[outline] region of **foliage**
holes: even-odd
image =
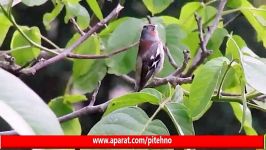
[[[219,11],[224,15],[239,12],[243,14],[252,27],[256,30],[258,42],[262,42],[266,48],[266,4],[256,8],[247,0],[228,0],[227,5],[228,10],[219,10],[213,4],[215,0],[207,3],[193,2],[187,2],[182,8],[179,17],[158,15],[172,4],[174,0],[143,0],[143,4],[152,15],[149,19],[124,16],[114,19],[107,23],[105,29],[94,32],[94,28],[103,27],[102,22],[106,21],[100,6],[96,0],[86,0],[88,7],[82,5],[80,0],[53,0],[54,9],[43,16],[43,24],[48,32],[51,28],[52,22],[58,18],[59,14],[64,14],[64,23],[66,24],[71,21],[79,32],[73,35],[65,47],[60,48],[54,43],[42,36],[38,26],[19,26],[13,16],[12,5],[1,3],[0,18],[0,47],[5,39],[11,40],[10,45],[10,51],[0,52],[0,76],[0,115],[18,134],[64,134],[73,134],[80,135],[82,130],[80,123],[76,116],[60,124],[56,118],[75,112],[74,105],[88,99],[83,94],[90,93],[97,94],[99,84],[107,74],[122,76],[134,72],[135,68],[138,45],[134,45],[139,39],[142,26],[150,21],[157,24],[161,39],[167,47],[177,66],[181,67],[187,59],[183,55],[183,50],[188,49],[192,58],[187,62],[184,70],[174,78],[179,79],[191,78],[192,82],[184,82],[180,81],[178,86],[172,82],[166,82],[162,85],[156,85],[138,92],[133,92],[114,98],[103,104],[92,106],[104,111],[102,119],[91,128],[89,134],[169,134],[169,128],[160,118],[156,118],[159,112],[163,112],[172,122],[179,135],[195,135],[193,121],[200,119],[215,102],[225,102],[230,104],[236,118],[241,124],[239,128],[244,130],[246,134],[258,134],[252,125],[251,107],[266,112],[265,102],[258,101],[257,96],[266,95],[266,64],[255,54],[248,47],[244,39],[226,28],[224,20],[219,20],[212,34],[210,31]],[[73,63],[71,76],[64,95],[53,99],[47,104],[19,79],[11,74],[33,74],[40,69],[66,57]],[[212,37],[206,41],[206,48],[212,52],[207,58],[195,65],[195,61],[204,49],[204,41],[200,37],[208,34]],[[166,58],[164,67],[159,76],[165,78],[170,78],[172,74],[176,70]],[[28,7],[43,5],[47,0],[21,0]],[[158,108],[151,116],[147,116],[143,102]],[[91,27],[90,26],[93,14],[101,22]],[[41,52],[49,53],[52,58],[43,61]],[[194,65],[193,77],[183,75]],[[53,45],[52,49],[43,46],[42,40]],[[195,19],[194,13],[200,17],[201,23]],[[15,32],[9,31],[9,27],[15,28]],[[6,37],[8,33],[13,35],[11,39]],[[15,59],[6,59],[8,56]],[[221,44],[226,43],[224,48]],[[203,30],[199,28],[202,24]],[[156,83],[155,79],[151,82]]]

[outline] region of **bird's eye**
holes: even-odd
[[[146,24],[144,27],[143,25],[143,29],[147,29],[147,28]]]
[[[155,26],[152,26],[152,31],[156,30],[155,29]]]

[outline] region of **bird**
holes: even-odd
[[[164,59],[164,48],[163,44],[160,39],[157,28],[157,26],[153,24],[146,24],[148,25],[144,25],[141,34],[139,42],[139,46],[136,63],[135,82],[136,80],[135,89],[137,92],[143,89],[146,85],[149,80],[155,76],[153,75],[155,75],[160,72],[163,67]]]

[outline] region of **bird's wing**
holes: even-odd
[[[141,90],[146,84],[150,78],[154,75],[155,71],[159,64],[162,58],[161,59],[160,51],[157,49],[160,48],[159,42],[154,42],[150,47],[148,50],[146,50],[144,55],[143,55],[141,67],[141,72],[138,74],[140,75],[138,83],[138,90]]]

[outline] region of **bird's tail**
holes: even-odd
[[[135,91],[137,92],[141,91],[144,87],[144,85],[139,84],[135,84]]]

